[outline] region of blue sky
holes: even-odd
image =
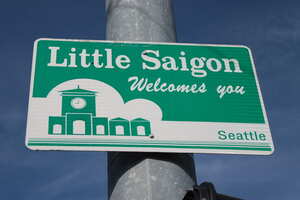
[[[258,75],[275,145],[275,152],[272,156],[219,155],[207,154],[195,155],[198,181],[212,181],[219,192],[252,200],[262,199],[266,200],[297,199],[299,195],[300,181],[299,130],[300,118],[299,91],[300,77],[299,57],[300,47],[300,2],[296,0],[281,1],[277,0],[246,0],[242,1],[234,0],[194,0],[188,1],[174,0],[174,7],[178,42],[220,44],[242,44],[251,48],[254,56]],[[29,89],[33,43],[35,39],[44,37],[53,38],[87,39],[100,40],[105,39],[105,19],[104,0],[87,0],[83,1],[67,0],[21,1],[11,0],[3,2],[0,9],[1,28],[0,35],[0,57],[1,61],[0,86],[2,93],[0,103],[0,198],[15,200],[33,200],[37,199],[50,200],[54,199],[71,200],[83,199],[87,200],[106,199],[107,182],[106,173],[106,153],[98,152],[67,152],[45,151],[30,151],[24,147],[27,108]]]

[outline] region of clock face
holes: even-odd
[[[71,106],[76,109],[81,109],[85,107],[86,106],[86,102],[83,98],[77,97],[71,100]]]

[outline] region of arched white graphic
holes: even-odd
[[[145,128],[144,126],[138,126],[137,129],[137,135],[141,136],[145,136],[146,135]]]
[[[62,132],[62,128],[61,124],[54,124],[53,127],[53,134],[61,134]]]
[[[115,127],[116,131],[116,135],[124,135],[124,127],[120,125],[119,125]]]
[[[73,121],[73,134],[85,134],[85,121],[81,120],[77,120]]]
[[[105,135],[105,129],[103,125],[97,125],[96,128],[96,134],[99,135]]]

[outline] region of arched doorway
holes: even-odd
[[[54,124],[53,127],[53,134],[62,134],[62,128],[61,124]]]
[[[145,136],[146,135],[145,128],[144,126],[138,126],[137,129],[137,135],[141,136]]]
[[[74,121],[73,122],[73,134],[85,134],[85,127],[86,129],[85,125],[85,121],[81,120],[76,120]]]
[[[96,134],[99,135],[105,135],[105,127],[102,125],[97,125],[96,128]]]
[[[116,135],[124,135],[124,127],[120,125],[119,125],[115,127],[116,129]]]

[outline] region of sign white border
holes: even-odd
[[[228,45],[206,44],[176,43],[152,42],[137,42],[125,41],[89,40],[67,39],[60,39],[40,38],[34,42],[30,88],[29,103],[28,108],[26,138],[25,143],[28,148],[34,150],[63,150],[96,151],[127,151],[150,152],[172,152],[177,153],[181,152],[188,153],[211,153],[234,154],[243,154],[266,155],[272,154],[274,151],[274,147],[270,131],[269,124],[259,84],[251,50],[247,46],[241,45]],[[201,46],[232,47],[246,48],[248,50],[250,57],[253,71],[265,122],[265,124],[232,123],[201,122],[197,122],[197,126],[202,125],[200,126],[207,127],[202,130],[211,132],[216,123],[232,131],[239,131],[246,126],[256,126],[260,130],[266,130],[268,140],[264,143],[244,142],[226,142],[204,141],[200,142],[176,140],[171,141],[167,140],[152,140],[150,141],[129,139],[125,140],[117,137],[107,139],[90,136],[89,139],[85,138],[66,138],[62,137],[58,138],[56,137],[47,138],[31,137],[29,128],[31,116],[33,97],[32,98],[35,71],[35,67],[37,51],[37,45],[40,40],[59,41],[86,42],[117,43],[132,44],[161,44],[166,45]],[[171,145],[174,147],[167,147]]]

